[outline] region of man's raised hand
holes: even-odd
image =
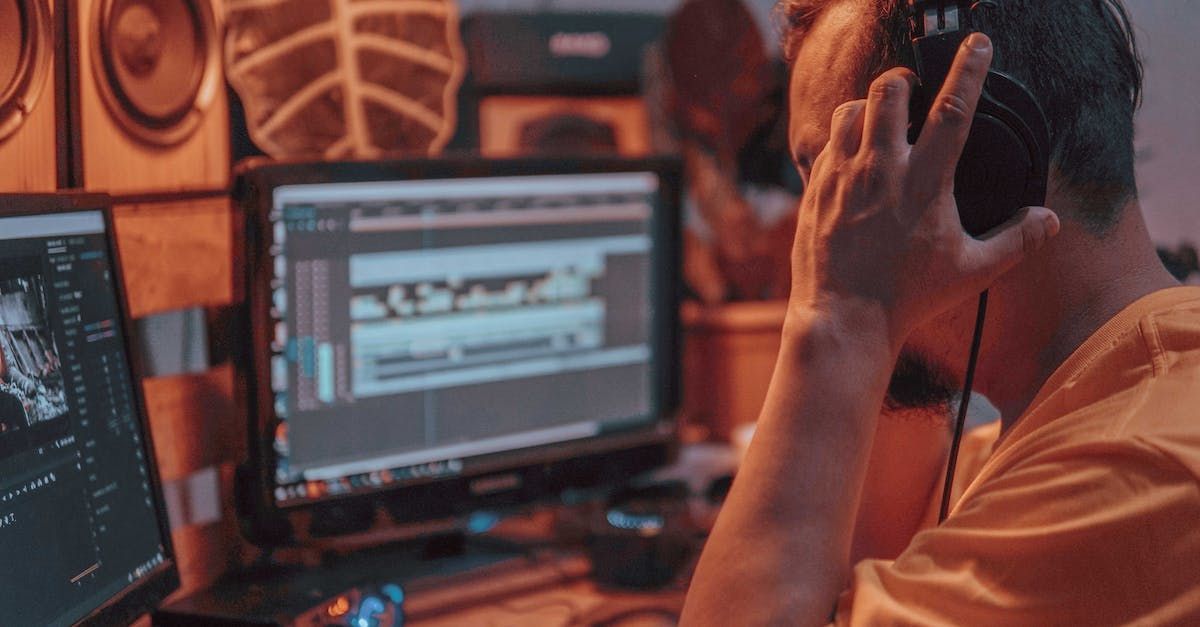
[[[871,84],[867,99],[846,103],[834,111],[829,142],[815,162],[800,214],[793,260],[792,308],[816,316],[853,317],[854,331],[862,331],[863,322],[878,327],[890,350],[897,351],[914,327],[984,289],[1024,257],[1059,232],[1056,214],[1045,208],[1026,208],[1010,221],[977,240],[963,230],[953,192],[955,172],[970,129],[992,58],[991,40],[976,32],[961,46],[943,88],[935,99],[916,145],[907,144],[909,103],[917,78],[909,69],[897,68],[884,73]]]

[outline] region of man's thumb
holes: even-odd
[[[1039,249],[1060,232],[1061,225],[1057,215],[1046,207],[1025,207],[1010,220],[981,237],[978,242],[978,254],[974,256],[979,265],[971,272],[990,283],[1021,261],[1026,256]]]

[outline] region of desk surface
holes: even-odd
[[[581,580],[548,589],[535,591],[493,603],[483,604],[408,623],[414,627],[459,627],[470,625],[485,627],[564,627],[602,625],[652,627],[675,625],[683,603],[684,591],[676,590],[654,593],[638,593],[603,590],[590,580]]]
[[[588,518],[580,513],[564,514],[562,508],[548,508],[504,520],[491,537],[471,542],[473,549],[462,555],[428,561],[408,549],[390,550],[380,545],[347,553],[344,557],[309,561],[321,552],[306,547],[293,556],[288,549],[275,554],[283,562],[263,574],[228,578],[216,587],[180,601],[158,613],[156,625],[196,625],[198,616],[238,618],[237,624],[278,624],[322,606],[355,589],[372,590],[388,580],[405,585],[407,625],[420,627],[497,626],[567,627],[580,625],[643,626],[673,625],[682,606],[689,567],[664,590],[643,592],[603,588],[589,576],[590,565],[584,557],[582,527],[575,529]],[[685,480],[692,495],[703,494],[712,478],[728,472],[736,462],[729,448],[706,445],[687,447],[678,464],[655,474],[658,480]],[[715,505],[695,496],[687,502],[693,524],[700,530],[709,528],[717,510]],[[514,560],[513,546],[520,548]]]

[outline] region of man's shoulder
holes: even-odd
[[[1174,368],[1148,381],[1138,403],[1127,411],[1121,420],[1113,425],[1111,437],[1114,441],[1148,449],[1168,463],[1175,463],[1186,470],[1200,486],[1200,420],[1196,419],[1200,405],[1200,363],[1187,368]]]
[[[1134,399],[1124,411],[1117,410],[1118,418],[1111,427],[1111,437],[1147,447],[1188,469],[1192,476],[1200,480],[1200,420],[1196,419],[1200,401],[1200,290],[1196,290],[1197,298],[1184,301],[1146,316],[1141,322],[1141,340],[1145,346],[1151,368]]]
[[[1200,403],[1200,305],[1200,289],[1177,288],[1158,298],[1161,306],[1149,308],[1121,329],[1113,329],[1104,347],[1096,347],[1091,360],[1077,366],[1072,376],[1064,380],[1015,428],[1011,438],[1000,446],[1014,462],[1048,457],[1059,458],[1103,449],[1117,456],[1134,449],[1151,457],[1164,456],[1188,469],[1194,477],[1200,477],[1200,420],[1195,419]]]
[[[1200,374],[1200,288],[1182,288],[1181,292],[1195,297],[1176,302],[1171,306],[1152,312],[1141,320],[1141,336],[1151,360],[1154,377],[1170,380],[1186,380]]]
[[[1147,375],[1140,383],[1048,419],[1038,428],[1022,435],[1003,445],[1002,468],[995,468],[1002,474],[1015,467],[1022,466],[1063,463],[1078,459],[1115,470],[1147,466],[1176,467],[1179,481],[1191,481],[1200,487],[1200,421],[1196,418],[1200,403],[1200,359],[1195,366],[1171,369],[1155,375]],[[1120,481],[1120,472],[1111,477]]]
[[[1167,385],[1200,376],[1200,287],[1179,287],[1156,293],[1144,298],[1117,317],[1084,344],[1092,358],[1076,362],[1074,374],[1067,382],[1084,388],[1093,387],[1099,401],[1110,391],[1120,391],[1132,384],[1154,381]],[[1200,389],[1192,395],[1200,397]]]
[[[991,464],[967,490],[944,525],[921,531],[895,562],[865,562],[856,569],[852,593],[843,599],[844,612],[851,607],[862,624],[894,623],[893,616],[910,616],[903,624],[1090,624],[1163,623],[1161,616],[1200,616],[1200,597],[1195,596],[1195,565],[1200,558],[1200,483],[1171,453],[1134,435],[1100,436],[1092,429],[1082,435],[1047,446],[1031,442],[1030,446],[1012,449],[1015,454],[1002,468]]]
[[[838,621],[850,623],[987,624],[997,623],[1032,624],[1194,623],[1200,615],[1200,598],[1193,594],[1200,548],[1200,422],[1195,419],[1200,396],[1200,291],[1193,300],[1173,291],[1171,306],[1150,303],[1107,326],[1048,388],[1031,410],[1004,433],[944,524],[921,532],[895,562],[864,562],[857,567],[852,588],[843,598]],[[977,433],[982,443],[994,440],[994,429]]]
[[[1200,513],[1200,429],[1186,409],[1172,403],[1149,385],[1140,403],[1124,399],[1114,402],[1107,415],[1095,406],[1064,416],[1004,447],[1003,454],[989,460],[958,503],[959,521],[967,527],[1016,529],[1051,528],[1076,530],[1075,537],[1105,539],[1100,544],[1086,549],[1077,544],[1075,551],[1098,550],[1106,541],[1125,540],[1136,529],[1159,538],[1161,529],[1175,529],[1174,520],[1180,516],[1194,521]],[[1188,532],[1194,542],[1186,547],[1161,545],[1170,554],[1182,553],[1200,560],[1200,535]]]
[[[1050,417],[1038,416],[1039,426],[1004,435],[981,469],[964,497],[982,497],[998,487],[1007,488],[1026,479],[1030,484],[1075,480],[1092,491],[1092,504],[1122,502],[1135,494],[1164,488],[1200,504],[1200,422],[1195,417],[1200,401],[1200,366],[1187,369],[1172,369],[1157,375],[1147,375],[1139,385],[1128,387]]]

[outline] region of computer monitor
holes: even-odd
[[[250,318],[253,322],[250,383],[256,416],[251,429],[254,471],[251,519],[317,505],[383,504],[403,523],[450,516],[501,503],[523,503],[554,495],[570,487],[623,480],[666,461],[672,449],[678,400],[679,166],[675,160],[515,160],[445,159],[383,163],[279,164],[246,168],[237,186],[248,216]]]
[[[0,196],[0,615],[4,624],[34,625],[117,624],[148,610],[179,586],[140,390],[131,367],[120,280],[106,197],[89,195]]]

